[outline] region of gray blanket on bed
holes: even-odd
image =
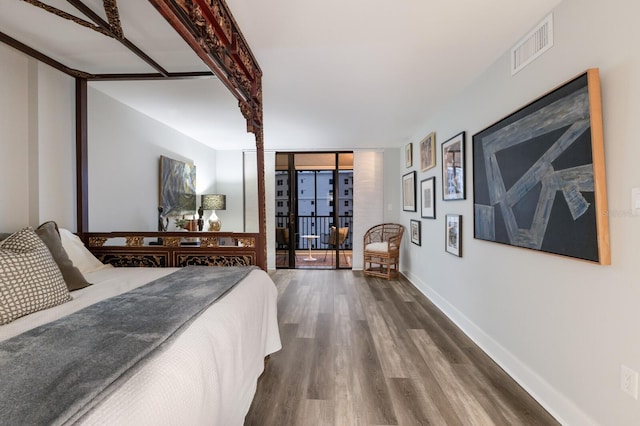
[[[0,343],[0,424],[13,425],[23,424],[36,425],[65,424],[77,421],[140,369],[144,362],[164,348],[201,313],[226,293],[255,267],[234,267],[216,268],[195,266],[185,268],[131,291],[90,306],[66,317],[39,327]]]

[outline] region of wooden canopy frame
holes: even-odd
[[[177,259],[183,250],[175,248],[167,256],[167,266],[181,266],[194,263],[217,264],[254,264],[266,270],[266,215],[264,163],[262,88],[262,72],[228,7],[223,0],[149,0],[167,21],[238,100],[239,109],[247,121],[247,131],[255,135],[257,155],[258,205],[259,234],[235,234],[217,233],[213,235],[203,234],[203,239],[216,242],[204,250],[195,252],[191,247],[192,257],[186,256],[182,262]],[[217,237],[230,237],[237,241],[253,242],[235,250],[240,250],[240,255],[227,252],[217,244]],[[101,236],[93,235],[93,240],[89,234],[84,240],[91,248]],[[88,223],[88,216],[78,220],[79,233]],[[87,213],[86,198],[78,202],[83,214]],[[86,187],[79,188],[78,194],[86,194]],[[130,250],[120,256],[131,257]],[[78,155],[86,159],[86,150]],[[106,252],[102,257],[114,254]],[[78,177],[87,175],[81,172]],[[87,120],[80,117],[80,122]],[[86,135],[82,138],[86,141]]]
[[[184,39],[211,70],[238,100],[240,109],[247,122],[247,131],[255,135],[257,155],[257,175],[259,235],[257,243],[259,266],[266,271],[266,213],[264,159],[262,86],[262,72],[237,24],[224,0],[149,0]]]
[[[41,61],[76,79],[76,147],[77,191],[77,233],[87,245],[101,260],[124,266],[144,265],[155,266],[183,266],[189,264],[229,265],[240,264],[254,264],[266,270],[266,229],[262,89],[262,72],[237,24],[224,0],[148,0],[208,67],[212,72],[180,73],[169,73],[124,37],[120,23],[116,0],[103,0],[108,22],[104,21],[80,0],[67,0],[70,4],[83,13],[93,24],[36,0],[23,0],[35,6],[111,37],[117,40],[157,71],[152,74],[124,74],[96,75],[70,68],[18,41],[0,32],[0,41]],[[258,205],[259,233],[198,233],[201,243],[199,247],[180,247],[181,233],[130,232],[94,233],[88,232],[88,162],[87,158],[88,134],[87,127],[88,81],[103,80],[162,79],[203,77],[213,73],[237,99],[240,111],[246,119],[247,131],[255,135],[257,155]],[[126,237],[127,247],[103,246],[105,240],[112,237]],[[164,238],[164,246],[143,246],[144,237]],[[219,240],[230,238],[237,243],[232,246],[220,246]]]

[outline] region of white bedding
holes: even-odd
[[[164,351],[153,358],[121,387],[92,411],[81,423],[91,425],[242,425],[254,395],[258,378],[263,370],[265,356],[280,349],[281,345],[277,321],[277,293],[274,283],[264,271],[254,270],[231,291],[200,316]],[[62,305],[26,316],[0,328],[0,341],[32,328],[74,312],[98,301],[124,292],[172,272],[175,268],[108,268],[84,275],[95,285],[72,292],[73,300]]]

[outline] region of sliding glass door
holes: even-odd
[[[353,205],[353,153],[277,153],[276,161],[276,266],[280,268],[309,268],[318,269],[351,268]]]

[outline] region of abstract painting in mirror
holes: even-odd
[[[194,164],[172,159],[165,156],[160,156],[160,206],[162,207],[164,216],[177,216],[187,214],[193,214],[196,210],[196,169]]]

